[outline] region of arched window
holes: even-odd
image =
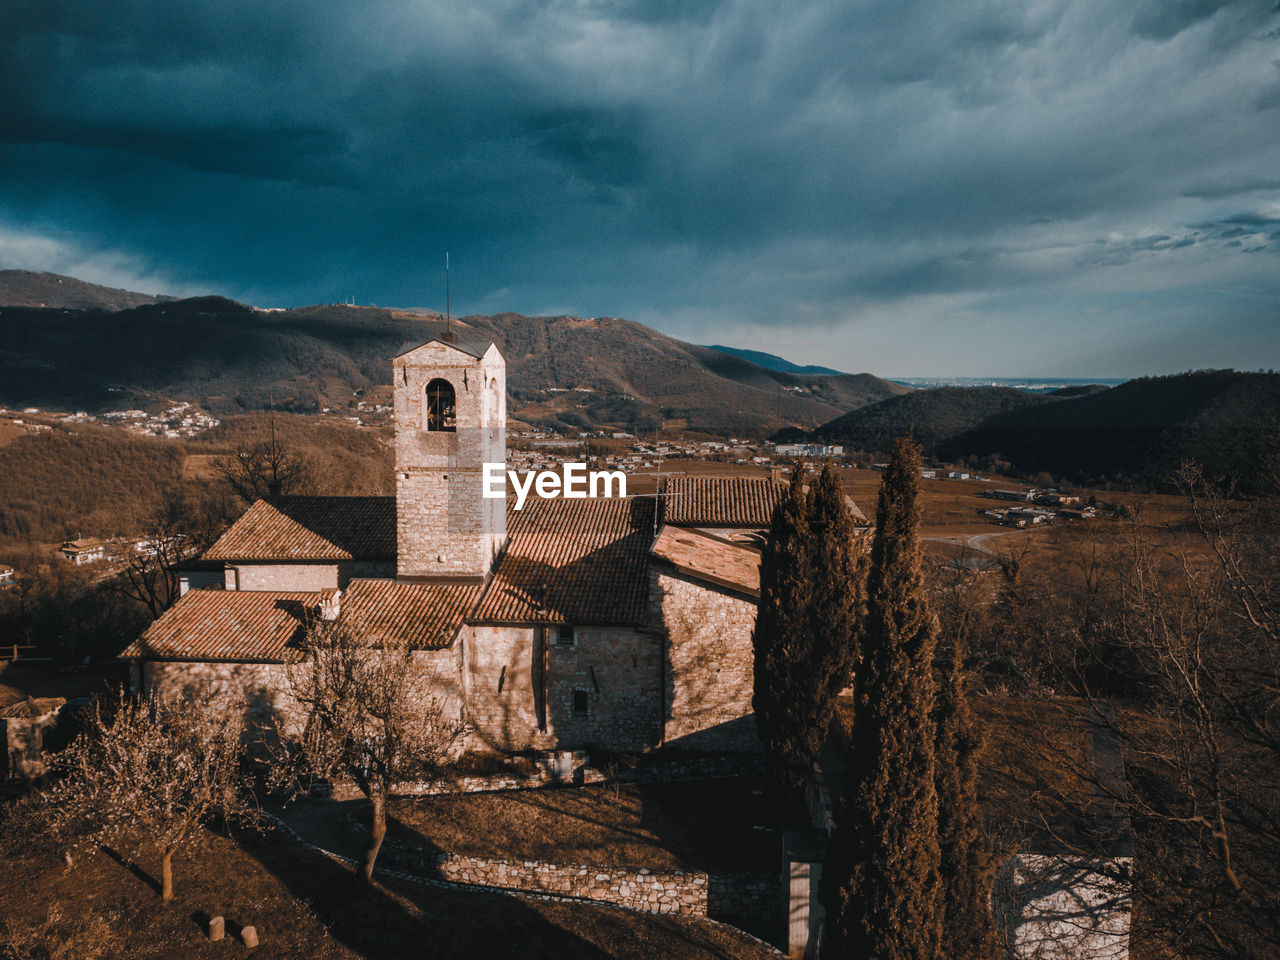
[[[430,381],[426,387],[426,430],[452,432],[456,431],[456,416],[455,393],[453,386],[446,380],[438,378]]]
[[[490,378],[488,385],[487,397],[488,413],[488,423],[500,426],[505,424],[497,424],[497,418],[499,414],[499,401],[497,383],[496,378]]]

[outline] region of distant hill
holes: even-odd
[[[912,431],[930,455],[946,460],[993,457],[1011,463],[1014,470],[1028,476],[1043,472],[1067,482],[1094,485],[1165,487],[1183,460],[1197,460],[1212,477],[1237,481],[1243,493],[1260,491],[1270,482],[1280,458],[1280,374],[1219,370],[1131,380],[1113,388],[1068,388],[1049,394],[1034,394],[1010,388],[942,388],[922,390],[854,410],[806,434],[788,430],[788,439],[804,436],[868,451],[886,452],[894,438]]]
[[[941,387],[927,390],[919,390],[852,411],[823,425],[812,432],[814,439],[869,451],[886,451],[895,439],[911,432],[929,451],[971,430],[996,414],[1051,402],[1041,395],[1006,387]]]
[[[0,307],[22,307],[116,311],[173,299],[165,296],[144,294],[102,286],[55,274],[18,270],[0,270]]]
[[[1060,399],[1065,399],[1091,395],[1111,388],[1107,385],[1101,384],[1080,384],[1062,387],[1046,392],[1044,395]]]
[[[420,342],[444,331],[445,319],[434,313],[333,305],[264,312],[217,296],[152,303],[120,311],[0,308],[0,404],[100,410],[180,398],[197,402],[219,415],[266,407],[270,400],[297,412],[347,408],[356,391],[389,384],[391,359],[406,342]],[[493,338],[507,357],[511,415],[527,422],[570,430],[609,426],[626,430],[683,429],[733,435],[766,435],[786,426],[810,428],[842,413],[910,390],[869,375],[800,375],[766,369],[740,357],[680,341],[639,324],[615,318],[533,317],[502,314],[454,319],[453,326],[462,338]]]
[[[779,356],[765,352],[719,345],[709,345],[709,349],[722,352],[745,359],[757,365],[771,370],[790,373],[820,375],[839,375],[843,372],[831,368],[814,365],[798,365]]]
[[[1078,482],[1163,485],[1185,458],[1198,461],[1214,476],[1237,479],[1246,493],[1263,488],[1267,472],[1276,466],[1268,460],[1280,454],[1280,374],[1209,370],[1169,376],[1134,379],[1111,389],[998,414],[944,445],[943,453],[998,453],[1026,474],[1042,471]]]

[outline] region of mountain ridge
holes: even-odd
[[[710,349],[740,357],[765,368],[781,372],[816,375],[842,375],[843,371],[819,365],[802,365],[796,364],[780,356],[762,351],[714,344],[706,346]]]
[[[443,334],[446,318],[433,312],[330,304],[266,311],[215,296],[182,300],[167,299],[116,310],[104,305],[86,309],[0,306],[0,403],[99,410],[169,398],[198,402],[217,415],[263,408],[274,402],[300,413],[347,407],[355,393],[389,384],[391,359],[405,342]],[[681,341],[634,322],[612,317],[533,317],[506,313],[452,319],[458,336],[493,338],[506,356],[512,416],[527,423],[568,431],[611,427],[643,432],[663,428],[748,436],[764,435],[786,426],[810,428],[852,408],[910,390],[869,374],[801,375],[766,369],[739,357]],[[114,303],[116,291],[106,290],[102,303]]]
[[[16,269],[0,270],[0,306],[64,309],[94,309],[119,310],[166,301],[174,301],[175,297],[157,294],[145,294],[123,289],[109,287],[57,274]]]

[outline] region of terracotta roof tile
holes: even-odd
[[[192,590],[182,597],[121,654],[122,658],[189,661],[246,662],[285,662],[289,648],[301,638],[304,620],[315,608],[320,596],[318,592]]]
[[[288,561],[393,560],[396,555],[396,506],[394,497],[356,496],[352,497],[286,496],[256,501],[202,557],[206,560],[239,561]]]
[[[28,697],[0,708],[0,719],[27,720],[35,720],[61,708],[66,702],[65,698],[60,697],[38,698]]]
[[[81,552],[97,550],[105,546],[102,540],[95,538],[84,538],[65,541],[60,549],[65,552]]]
[[[762,478],[670,476],[663,479],[663,522],[680,526],[750,528],[764,529],[770,526],[773,508],[785,492],[787,484]],[[846,495],[845,500],[855,523],[859,526],[868,522],[864,513],[852,498]]]
[[[731,478],[696,477],[668,477],[663,480],[663,519],[667,523],[683,526],[709,526],[763,528],[770,525],[774,506],[786,489],[785,484],[765,479],[735,477]]]
[[[341,598],[341,617],[374,638],[393,639],[426,649],[442,649],[452,642],[466,615],[473,610],[482,589],[478,584],[405,583],[384,579],[357,579],[351,581]]]
[[[760,590],[760,551],[698,531],[664,525],[652,547],[654,557],[667,562],[686,575],[757,597]]]
[[[530,499],[521,511],[508,510],[509,543],[472,620],[506,623],[634,624],[644,622],[647,588],[647,556],[654,534],[653,499]]]

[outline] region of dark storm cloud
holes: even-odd
[[[1240,0],[1143,0],[1134,18],[1134,29],[1141,36],[1158,39],[1169,39],[1184,30],[1211,17],[1223,8],[1232,5]]]
[[[1273,193],[1280,192],[1280,178],[1265,177],[1248,180],[1239,180],[1200,184],[1189,187],[1183,191],[1183,196],[1201,199],[1214,199],[1258,192],[1266,192]]]
[[[823,331],[823,347],[858,369],[896,364],[895,323],[1017,329],[1058,328],[1102,290],[1124,295],[1111,320],[1141,342],[1151,320],[1135,305],[1176,287],[1187,307],[1214,307],[1215,290],[1252,285],[1277,265],[1272,215],[1280,199],[1280,77],[1273,1],[1148,0],[1135,8],[1097,0],[934,2],[627,2],[401,3],[74,0],[8,3],[0,17],[0,266],[70,267],[127,285],[131,276],[274,303],[338,299],[436,305],[443,250],[452,250],[463,308],[619,314],[707,340],[762,344],[785,314],[791,330]],[[979,347],[958,344],[914,369],[978,362]],[[1010,347],[1007,362],[1030,374],[1035,354]]]

